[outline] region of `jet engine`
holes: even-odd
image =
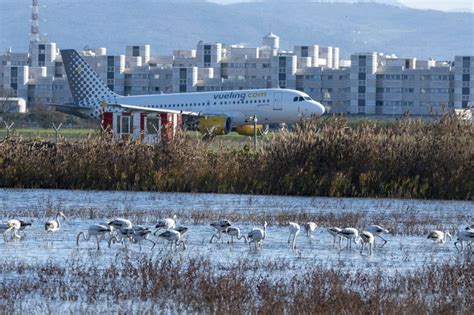
[[[199,117],[198,124],[198,129],[202,134],[209,135],[223,135],[229,133],[232,129],[232,121],[230,117],[224,116],[210,116],[206,117]]]
[[[235,130],[238,134],[248,136],[253,136],[254,134],[254,126],[252,125],[240,125],[242,126],[235,127]],[[258,136],[261,135],[268,133],[269,127],[270,126],[266,125],[259,124],[255,127],[257,127],[257,134]]]

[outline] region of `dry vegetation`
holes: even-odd
[[[313,314],[318,313],[347,314],[469,314],[473,304],[474,267],[468,258],[451,264],[430,264],[416,271],[387,275],[382,270],[348,271],[311,266],[302,274],[286,277],[278,275],[290,267],[287,262],[260,262],[241,260],[226,266],[215,265],[206,259],[157,258],[142,257],[139,262],[117,256],[112,264],[101,267],[76,260],[61,266],[52,262],[32,265],[3,262],[0,266],[2,274],[16,274],[0,283],[0,313],[25,312],[36,312],[35,301],[42,300],[53,313],[55,305],[66,304],[77,311],[87,311],[91,305],[105,305],[110,307],[109,311],[124,302],[129,310],[133,308],[155,313],[164,310],[174,313],[192,312],[219,314],[223,313],[282,314]]]
[[[277,136],[257,152],[222,147],[217,148],[199,140],[183,137],[170,144],[151,146],[136,142],[119,142],[98,138],[76,141],[53,142],[16,139],[0,139],[0,187],[89,189],[108,190],[138,190],[188,192],[206,192],[297,195],[454,199],[472,200],[474,183],[474,125],[446,117],[440,120],[427,121],[399,120],[391,124],[381,125],[371,122],[352,124],[345,119],[333,118],[302,122],[293,132]]]

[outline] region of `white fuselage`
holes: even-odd
[[[318,116],[324,114],[324,107],[319,103],[313,100],[305,93],[299,91],[286,89],[258,89],[256,90],[245,90],[210,92],[183,93],[177,94],[146,95],[130,96],[117,96],[115,100],[119,104],[140,106],[144,107],[168,110],[185,111],[200,113],[204,116],[209,115],[223,115],[231,118],[233,126],[249,124],[249,117],[256,116],[259,124],[291,123],[295,123],[303,117]]]

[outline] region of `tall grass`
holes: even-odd
[[[415,271],[389,275],[378,269],[346,271],[313,266],[289,276],[284,272],[290,267],[289,262],[264,262],[243,259],[225,266],[213,264],[205,258],[182,259],[178,257],[152,258],[144,256],[138,261],[118,257],[110,264],[103,267],[78,260],[61,265],[53,262],[28,264],[24,263],[2,262],[0,271],[13,277],[5,278],[0,284],[0,312],[37,312],[45,308],[35,308],[39,300],[49,306],[65,304],[83,313],[92,306],[110,306],[109,312],[119,305],[125,305],[128,310],[132,308],[151,308],[153,313],[166,310],[172,313],[204,313],[313,314],[317,313],[344,314],[469,314],[473,305],[472,276],[474,268],[469,260],[439,265],[433,262]]]
[[[474,184],[474,125],[447,117],[440,120],[427,121],[399,120],[391,124],[384,125],[368,122],[353,124],[344,119],[334,118],[304,121],[292,131],[276,136],[257,152],[220,146],[210,145],[197,139],[182,137],[171,143],[153,146],[135,142],[120,142],[98,137],[84,140],[56,142],[15,139],[0,139],[0,187],[89,189],[108,190],[135,190],[300,195],[445,199],[457,199],[472,200]]]

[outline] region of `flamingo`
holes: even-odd
[[[131,229],[132,227],[132,223],[130,220],[122,218],[115,218],[115,219],[109,222],[108,225],[112,227],[114,230],[127,229]]]
[[[338,234],[343,230],[341,228],[335,227],[331,227],[327,228],[327,231],[332,235],[334,239],[333,243],[333,247],[334,245],[335,247],[336,239],[339,239],[339,246],[340,248],[342,238],[340,237],[342,236]]]
[[[21,223],[19,220],[15,219],[12,219],[7,221],[7,225],[9,226],[9,230],[13,231],[12,232],[11,238],[14,239],[21,239],[21,237],[18,233],[18,232],[21,228]]]
[[[313,222],[308,222],[304,224],[303,223],[303,227],[305,231],[307,237],[312,238],[312,234],[314,233],[317,228],[317,224]]]
[[[378,237],[384,241],[384,243],[379,247],[383,247],[387,242],[387,240],[383,238],[380,234],[386,233],[387,235],[389,232],[389,231],[381,226],[379,225],[370,225],[367,229],[367,231],[372,233],[373,235]]]
[[[168,218],[158,221],[158,223],[156,225],[156,229],[157,229],[154,233],[155,236],[161,228],[167,230],[173,229],[177,226],[176,225],[177,216],[175,215],[174,214],[172,218]]]
[[[22,220],[18,220],[20,223],[20,231],[23,232],[23,235],[26,236],[26,233],[23,231],[25,230],[27,226],[31,226],[33,224],[30,222],[26,222]]]
[[[218,221],[215,221],[209,224],[218,231],[215,232],[211,237],[210,242],[211,244],[214,238],[221,239],[222,233],[226,233],[224,232],[232,225],[230,221],[228,220],[222,220]]]
[[[357,244],[359,236],[358,230],[354,228],[345,228],[341,230],[343,231],[338,232],[338,236],[339,235],[346,238],[347,240],[347,244],[346,248],[349,249],[351,249],[351,241],[352,239],[354,243]]]
[[[6,223],[0,223],[0,234],[3,234],[4,242],[7,242],[6,233],[11,231],[11,239],[17,239],[21,238],[17,233],[18,230],[16,224],[8,223],[8,222]]]
[[[362,240],[361,244],[361,248],[360,253],[362,254],[363,249],[365,244],[368,244],[368,251],[369,255],[372,255],[372,251],[375,238],[373,234],[371,232],[367,231],[363,231],[358,235],[360,236],[360,240]]]
[[[231,243],[233,243],[233,238],[236,237],[238,241],[239,240],[244,239],[245,243],[249,242],[248,241],[247,237],[245,235],[241,235],[241,232],[239,228],[230,226],[231,227],[228,227],[226,231],[223,232],[223,233],[231,236]]]
[[[181,236],[187,232],[188,230],[188,228],[187,227],[179,226],[181,227],[174,228],[174,230],[179,232],[181,235]]]
[[[152,232],[150,229],[140,225],[134,225],[132,229],[133,233],[131,234],[131,238],[133,243],[138,243],[141,251],[141,242],[143,241],[147,241],[153,243],[152,250],[156,244],[155,242],[149,239],[149,237]]]
[[[427,238],[428,239],[432,240],[435,243],[442,244],[446,243],[448,237],[451,241],[452,237],[451,234],[448,232],[443,232],[438,230],[434,230],[430,232]]]
[[[168,245],[169,243],[171,246],[171,251],[173,247],[173,243],[175,244],[176,248],[181,245],[183,245],[183,248],[186,249],[186,245],[184,241],[181,238],[181,233],[175,230],[170,229],[158,235],[158,237],[162,238],[168,241]]]
[[[253,228],[251,232],[248,233],[247,238],[250,239],[249,243],[249,247],[253,242],[255,244],[255,248],[257,248],[257,245],[261,247],[262,245],[262,241],[266,238],[266,234],[267,222],[265,221],[263,226],[263,230],[260,228]]]
[[[296,248],[296,238],[300,231],[300,225],[294,222],[289,222],[289,232],[288,244],[290,244],[290,241],[293,236],[291,248],[294,249]]]
[[[134,232],[132,228],[120,228],[116,234],[111,236],[108,242],[108,246],[109,248],[111,247],[111,243],[115,243],[114,244],[117,242],[124,244],[124,241],[126,238],[133,241],[132,237]]]
[[[60,224],[59,217],[62,217],[65,221],[66,217],[62,212],[58,212],[56,215],[56,216],[55,220],[51,220],[46,222],[45,225],[45,231],[49,233],[54,233],[60,230]]]
[[[102,238],[108,234],[111,235],[113,227],[103,224],[93,224],[88,227],[87,233],[87,237],[86,237],[84,232],[83,231],[79,232],[79,233],[76,238],[76,246],[79,246],[79,242],[81,235],[85,241],[89,241],[92,236],[96,237],[97,246],[97,250],[100,250],[99,239],[100,238]]]
[[[469,248],[474,240],[474,229],[470,227],[467,227],[464,229],[459,230],[457,236],[457,241],[453,243],[458,251],[463,251],[464,247],[463,242],[467,242]],[[459,243],[461,244],[460,249],[459,249],[457,245]]]

